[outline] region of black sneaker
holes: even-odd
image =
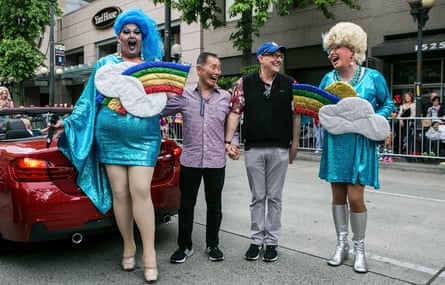
[[[224,256],[222,251],[216,246],[217,247],[207,247],[207,248],[206,252],[209,257],[210,260],[213,261],[220,261],[224,260]]]
[[[265,251],[263,255],[262,260],[266,262],[273,262],[277,260],[278,259],[278,255],[276,249],[276,245],[267,245]]]
[[[250,261],[254,261],[258,259],[260,254],[261,248],[262,247],[254,244],[251,244],[245,255],[245,259]]]
[[[173,263],[184,263],[188,257],[192,256],[193,254],[193,249],[187,249],[178,248],[172,256],[171,255],[170,262]]]

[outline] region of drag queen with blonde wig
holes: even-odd
[[[335,254],[327,263],[332,266],[341,265],[348,256],[349,250],[348,240],[349,224],[350,219],[355,258],[353,267],[356,272],[363,273],[368,271],[364,247],[364,243],[367,219],[367,210],[364,200],[364,189],[366,185],[379,189],[378,170],[378,159],[376,147],[385,138],[389,128],[384,122],[379,128],[373,128],[377,122],[382,123],[390,115],[393,104],[385,79],[378,71],[362,66],[366,58],[367,42],[367,35],[360,26],[347,22],[340,22],[331,28],[323,37],[323,46],[334,69],[324,76],[319,87],[323,89],[336,82],[346,82],[354,89],[358,97],[342,99],[335,105],[327,105],[321,108],[319,113],[320,121],[326,131],[323,143],[323,150],[320,164],[319,177],[330,182],[332,194],[332,213],[337,236],[337,244]]]
[[[14,108],[14,104],[12,100],[11,95],[7,87],[0,86],[0,108]]]

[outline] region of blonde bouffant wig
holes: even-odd
[[[0,86],[0,94],[4,91],[8,92],[7,93],[7,97],[8,96],[7,100],[12,100],[11,97],[10,93],[8,89],[9,88],[3,87],[5,86]]]
[[[322,40],[323,48],[326,50],[333,46],[342,46],[346,47],[350,49],[354,52],[353,56],[357,63],[357,64],[361,64],[365,61],[366,57],[367,43],[367,35],[365,31],[359,26],[353,23],[349,22],[339,22],[329,30],[326,34],[322,35]]]

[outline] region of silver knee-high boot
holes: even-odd
[[[348,230],[349,232],[348,226],[349,222],[348,219],[349,213],[348,209],[347,204],[343,205],[332,205],[332,213],[335,227],[337,235],[337,242],[335,254],[328,260],[328,264],[332,266],[338,266],[342,264],[344,260],[348,258],[349,251],[348,236]]]
[[[365,273],[368,271],[368,267],[366,261],[365,251],[364,246],[364,241],[367,222],[367,212],[359,213],[352,213],[351,211],[350,215],[351,227],[353,235],[354,251],[355,256],[353,269],[359,273]]]

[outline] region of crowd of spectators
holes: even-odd
[[[433,91],[430,95],[430,100],[419,108],[421,113],[416,115],[417,107],[415,97],[411,92],[405,92],[402,97],[398,94],[393,96],[394,104],[394,108],[389,120],[391,130],[380,150],[380,160],[384,162],[392,162],[395,155],[400,156],[404,156],[410,159],[417,156],[422,156],[424,160],[433,160],[437,156],[445,156],[445,104],[443,104],[439,92]]]

